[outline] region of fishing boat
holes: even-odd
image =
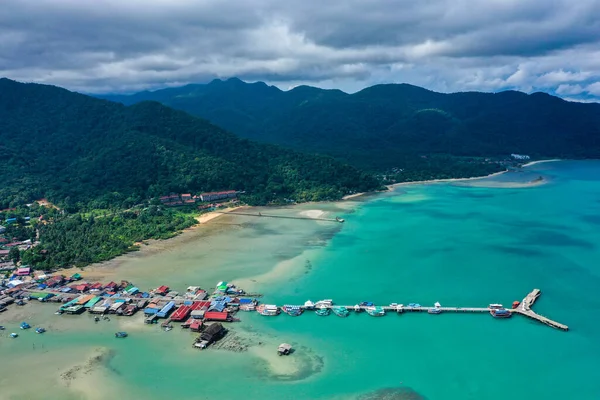
[[[116,332],[115,335],[116,338],[125,338],[129,335],[125,332],[121,331],[122,332]]]
[[[309,300],[304,303],[304,308],[308,310],[311,310],[315,308],[315,303],[314,303],[310,300]]]
[[[329,299],[324,299],[326,300],[320,300],[315,303],[315,307],[317,308],[322,307],[331,307],[333,304],[333,300]]]
[[[433,308],[428,309],[428,313],[431,314],[438,314],[442,313],[441,306],[442,305],[438,302],[436,302]]]
[[[291,316],[297,316],[301,315],[304,311],[302,307],[293,305],[285,305],[281,308],[285,313]]]
[[[42,334],[46,332],[46,329],[42,327],[39,327],[35,329],[35,332],[38,334]]]
[[[509,310],[502,308],[493,308],[490,310],[490,314],[495,318],[509,318],[513,315],[512,314]]]
[[[25,330],[31,328],[31,327],[28,323],[24,322],[23,321],[20,325],[20,329]]]
[[[288,355],[292,353],[292,347],[291,345],[286,343],[281,343],[283,344],[280,344],[277,351],[279,356],[286,355]]]
[[[16,333],[11,333],[10,336],[12,338],[17,338],[18,336],[18,334]]]
[[[349,316],[349,312],[347,308],[342,306],[335,306],[337,307],[333,307],[332,310],[334,314],[340,317],[345,317]]]
[[[257,311],[260,315],[267,316],[275,316],[279,314],[280,313],[280,309],[276,305],[272,305],[262,304],[257,307]]]
[[[330,314],[331,310],[330,308],[322,307],[320,308],[318,308],[315,312],[316,315],[321,316],[327,316]]]
[[[374,306],[372,307],[368,307],[365,309],[368,314],[376,317],[383,316],[385,315],[385,311],[382,307],[378,306]]]

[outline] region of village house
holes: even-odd
[[[237,192],[233,190],[228,190],[230,191],[210,192],[206,193],[202,193],[200,196],[201,201],[205,202],[210,201],[220,200],[230,198],[234,198],[236,197],[238,192]]]

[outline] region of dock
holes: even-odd
[[[568,326],[555,321],[534,312],[531,308],[537,299],[541,294],[541,289],[535,289],[527,295],[516,309],[512,310],[513,313],[518,313],[527,317],[538,321],[551,327],[562,330],[566,331],[570,330]]]
[[[245,216],[258,217],[277,218],[284,219],[307,220],[331,222],[341,223],[345,222],[345,220],[337,217],[335,218],[313,217],[303,216],[288,216],[268,214],[258,213],[258,214],[238,212],[231,212],[213,211],[216,213]]]
[[[531,308],[541,293],[541,289],[535,289],[522,300],[515,309],[505,309],[513,314],[519,314],[542,323],[556,329],[566,331],[570,330],[568,326],[536,313]],[[442,312],[465,313],[489,313],[494,309],[490,307],[455,307],[415,306],[406,306],[398,303],[398,305],[382,306],[378,307],[388,312],[406,313],[415,312],[429,312],[432,308]],[[341,305],[332,305],[330,306],[324,305],[319,307],[332,309],[338,307],[344,307],[349,310],[356,310],[365,311],[371,306]]]

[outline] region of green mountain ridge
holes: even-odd
[[[3,208],[45,197],[62,206],[76,210],[84,208],[103,208],[116,205],[127,207],[149,198],[173,192],[193,192],[228,189],[245,190],[251,203],[264,204],[277,199],[290,198],[300,201],[337,199],[349,192],[373,190],[380,186],[376,179],[329,157],[309,155],[240,138],[204,120],[164,106],[156,102],[143,102],[129,107],[51,86],[20,83],[3,78],[0,82],[0,154],[4,160],[0,169],[3,184],[0,190],[0,198]]]
[[[600,104],[574,103],[543,93],[528,94],[512,91],[495,93],[465,92],[444,94],[407,84],[385,84],[372,86],[353,94],[304,86],[285,91],[262,83],[245,83],[235,77],[225,81],[215,80],[207,84],[195,84],[126,96],[108,95],[99,97],[127,104],[133,104],[142,100],[155,100],[209,120],[243,137],[284,146],[301,151],[327,154],[364,169],[381,170],[409,165],[415,168],[428,168],[419,158],[423,155],[494,157],[505,157],[512,153],[527,154],[533,157],[586,158],[600,158]]]

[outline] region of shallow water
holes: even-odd
[[[507,320],[495,320],[488,315],[428,314],[388,315],[381,319],[362,315],[320,317],[307,313],[296,319],[285,315],[273,318],[241,313],[242,323],[233,325],[231,334],[251,347],[244,354],[215,349],[201,353],[191,348],[193,334],[177,329],[167,333],[142,324],[141,317],[119,318],[96,324],[87,316],[54,316],[52,306],[38,305],[19,311],[22,315],[0,315],[0,323],[15,329],[22,318],[51,329],[44,336],[24,331],[16,341],[0,336],[0,398],[5,399],[94,399],[119,393],[119,397],[143,396],[149,400],[171,396],[197,399],[242,396],[247,399],[465,399],[600,399],[600,347],[597,343],[600,327],[593,316],[600,306],[596,293],[600,287],[600,161],[537,164],[526,170],[527,177],[543,175],[548,184],[526,188],[491,188],[444,184],[404,186],[391,193],[339,204],[311,204],[268,212],[291,216],[317,209],[346,218],[346,224],[279,219],[227,216],[216,220],[218,231],[207,237],[200,228],[179,245],[151,254],[136,254],[123,257],[113,276],[131,280],[143,288],[166,284],[180,291],[189,285],[212,286],[222,278],[266,294],[264,301],[286,305],[331,297],[340,305],[365,301],[434,304],[481,307],[496,301],[508,305],[537,287],[543,293],[533,309],[571,327],[566,333],[517,316]],[[284,340],[298,349],[293,356],[277,358],[275,347]],[[131,335],[125,340],[115,340],[112,333],[125,328]],[[75,366],[76,378],[68,382],[59,375]],[[42,378],[32,383],[21,372],[29,369]],[[505,182],[506,176],[492,178]]]

